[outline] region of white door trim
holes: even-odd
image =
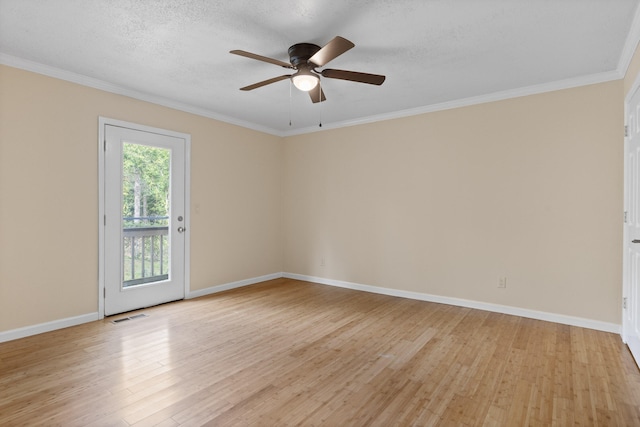
[[[99,242],[98,255],[99,259],[98,272],[98,309],[99,319],[103,319],[105,311],[104,303],[105,283],[105,225],[104,221],[105,215],[105,125],[111,125],[146,132],[155,133],[185,139],[185,228],[184,237],[185,241],[184,280],[184,296],[189,295],[190,285],[190,232],[191,228],[190,221],[190,166],[191,138],[190,134],[172,131],[100,116],[99,121],[98,150],[98,225]]]
[[[623,141],[623,153],[624,157],[623,170],[624,183],[623,184],[623,210],[625,217],[623,221],[623,276],[622,292],[623,302],[625,298],[629,298],[630,291],[629,262],[628,245],[629,233],[626,216],[630,209],[628,197],[629,195],[629,167],[627,156],[628,137],[625,135]],[[626,128],[628,124],[629,105],[633,96],[640,87],[640,74],[634,82],[629,92],[625,95],[624,106],[624,118],[623,123]],[[626,329],[627,323],[625,317],[625,309],[623,306],[621,320],[621,335],[623,342],[627,343],[627,336],[628,332]]]
[[[630,143],[630,136],[624,136],[624,203],[625,221],[623,221],[623,278],[622,295],[623,299],[621,336],[624,343],[628,345],[630,350],[636,359],[636,362],[640,368],[640,359],[637,357],[640,352],[638,337],[631,335],[629,321],[628,310],[633,310],[638,301],[633,301],[633,296],[630,271],[632,261],[629,254],[629,241],[631,238],[628,224],[627,213],[631,211],[629,198],[630,180],[634,178],[630,176],[630,168],[628,156],[628,146]],[[624,124],[629,133],[637,131],[638,122],[634,124],[633,129],[629,122],[631,103],[632,99],[640,90],[640,75],[638,75],[635,80],[631,88],[625,97],[624,104]]]

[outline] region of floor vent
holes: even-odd
[[[112,323],[115,324],[121,323],[126,321],[133,320],[140,318],[148,317],[149,316],[143,313],[142,314],[138,314],[123,318],[113,320]]]

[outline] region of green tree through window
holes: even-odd
[[[169,271],[168,219],[170,212],[170,150],[131,143],[123,143],[122,210],[124,234],[123,241],[123,278],[125,287],[146,283],[151,281],[167,279]]]
[[[141,145],[125,143],[123,149],[123,218],[164,217],[169,214],[169,170],[170,154],[169,150]],[[148,225],[148,222],[137,219],[129,226],[136,224]]]

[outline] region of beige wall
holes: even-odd
[[[500,304],[620,324],[621,273],[622,141],[622,101],[626,80],[282,139],[190,114],[7,67],[0,67],[0,332],[97,311],[97,149],[98,115],[192,134],[192,201],[191,290],[195,290],[243,279],[284,271],[376,286]],[[496,289],[500,276],[508,277],[507,289]]]
[[[5,66],[0,66],[0,331],[91,313],[97,311],[98,229],[98,154],[97,149],[98,115],[191,134],[192,139],[191,202],[191,291],[230,282],[282,271],[281,218],[281,179],[282,143],[280,138],[163,107]]]
[[[623,81],[612,82],[382,122],[285,138],[284,160],[284,219],[285,271],[369,285],[519,307],[619,324],[621,299],[623,174]],[[507,289],[497,289],[499,277],[508,277]]]

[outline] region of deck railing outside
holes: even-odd
[[[146,217],[123,217],[123,287],[129,287],[168,279],[169,269],[169,247],[168,222],[169,216],[148,216]]]

